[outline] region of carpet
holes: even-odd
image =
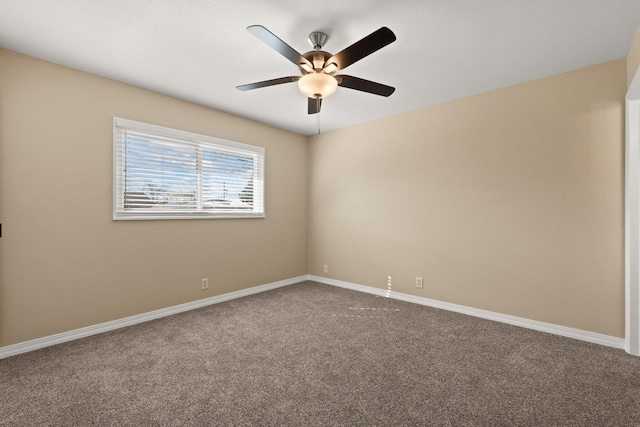
[[[626,426],[640,426],[640,359],[619,350],[433,308],[311,282],[304,282],[0,360],[0,426],[102,426],[106,425],[165,426]]]

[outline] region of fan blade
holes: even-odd
[[[335,63],[339,69],[344,69],[350,65],[389,44],[396,40],[395,34],[388,27],[383,27],[367,36],[336,54],[330,58],[325,62],[325,66]]]
[[[264,87],[276,85],[298,81],[301,77],[293,76],[288,76],[290,77],[285,77],[274,79],[258,82],[237,86],[236,87],[238,90],[245,91]]]
[[[250,32],[263,42],[271,47],[297,66],[305,64],[313,69],[313,64],[294,49],[287,44],[264,27],[260,25],[253,25],[246,28]]]
[[[367,92],[369,93],[387,97],[394,93],[395,88],[390,86],[364,79],[347,75],[336,75],[335,77],[338,81],[339,86],[356,90]]]
[[[322,100],[321,98],[308,98],[308,114],[315,114],[319,113],[321,108]]]

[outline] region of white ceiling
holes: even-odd
[[[323,49],[334,54],[384,25],[394,31],[398,40],[348,68],[344,73],[394,86],[397,90],[389,99],[344,88],[323,102],[320,125],[323,132],[619,58],[626,56],[640,19],[640,0],[354,0],[343,1],[268,0],[0,0],[0,46],[5,48],[131,84],[306,135],[317,133],[317,118],[306,114],[307,101],[294,83],[242,92],[235,89],[236,85],[299,74],[297,67],[245,30],[247,26],[260,23],[299,52],[311,50],[306,38],[311,31],[324,31],[330,36]]]

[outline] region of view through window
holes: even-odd
[[[264,175],[264,148],[118,118],[114,118],[114,219],[222,218],[249,217],[264,217],[263,183]]]

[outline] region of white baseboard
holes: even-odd
[[[20,343],[3,347],[0,347],[0,359],[58,344],[121,328],[187,311],[262,292],[297,283],[306,280],[308,276],[297,277],[220,295],[153,311],[116,320],[57,334]]]
[[[625,349],[625,339],[542,322],[425,298],[388,290],[381,289],[312,275],[305,275],[229,293],[182,304],[78,329],[20,343],[0,348],[0,359],[109,331],[199,308],[301,282],[307,280],[390,298],[491,320],[597,344],[620,349]]]
[[[620,349],[625,349],[625,339],[562,326],[489,311],[440,301],[382,289],[311,275],[306,279],[321,283],[376,295],[400,300],[477,317],[553,334]]]

